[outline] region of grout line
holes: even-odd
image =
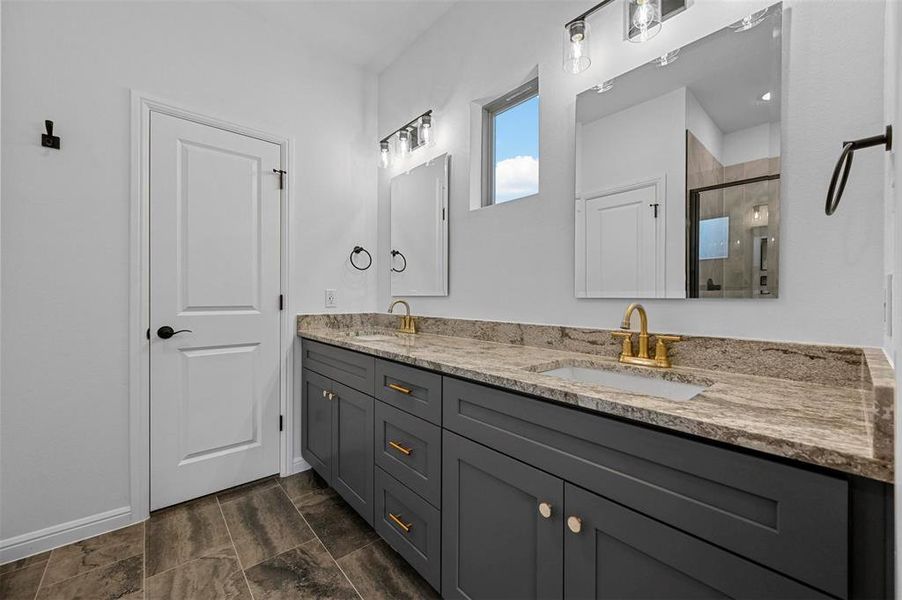
[[[43,584],[44,579],[46,574],[46,572],[50,563],[50,558],[52,557],[53,549],[48,556],[43,569],[41,578],[37,587],[35,591],[34,600],[36,600]]]
[[[315,538],[320,544],[347,581],[352,588],[361,600],[364,600],[362,595],[341,566],[322,541],[315,529],[311,526],[309,522],[294,502],[293,502],[289,496],[289,501],[313,534]],[[282,489],[287,498],[288,496],[287,491],[283,488]]]
[[[226,519],[223,512],[221,503],[217,495],[216,500],[218,508],[219,507],[221,515],[234,550],[239,567],[246,584],[251,599],[254,600],[254,596],[239,554]]]
[[[117,564],[134,558],[138,556],[137,553],[110,562],[75,574],[55,582],[48,585],[49,588],[70,580],[93,572],[99,570],[110,567]],[[45,577],[49,564],[49,559],[48,561],[39,585],[39,589],[43,585]],[[61,546],[60,549],[68,547],[70,545]],[[142,550],[142,563],[144,554]]]

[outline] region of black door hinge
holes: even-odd
[[[281,415],[279,415],[279,430],[280,432],[283,431],[283,416]]]
[[[658,218],[658,211],[659,203],[652,203],[654,204],[649,204],[649,207],[653,207],[654,211],[654,219]]]
[[[149,341],[150,339],[150,331],[149,327],[146,331],[146,337]]]
[[[281,293],[279,296],[279,309],[281,312],[284,308],[284,297]]]
[[[287,172],[287,171],[279,169],[273,169],[273,172],[279,175],[279,189],[284,189],[284,176]]]

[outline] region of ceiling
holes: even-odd
[[[691,90],[701,105],[724,134],[761,124],[780,121],[781,75],[781,15],[777,12],[768,16],[767,20],[749,31],[735,32],[728,27],[681,48],[678,60],[664,67],[651,63],[644,65],[614,79],[614,86],[610,91],[599,94],[592,89],[579,95],[577,105],[577,117],[580,122],[589,122],[659,96],[684,86]],[[767,91],[771,92],[771,102],[761,102],[761,97]]]
[[[450,9],[456,0],[298,0],[292,1],[246,0],[231,4],[253,18],[262,20],[270,27],[297,40],[314,50],[376,73],[381,71],[400,55],[403,49],[419,37]]]

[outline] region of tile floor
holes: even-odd
[[[281,600],[290,598],[363,599],[438,598],[438,594],[311,470],[283,479],[275,476],[158,511],[145,522],[0,566],[0,600],[99,599]]]

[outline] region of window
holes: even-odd
[[[537,194],[538,190],[539,155],[539,102],[538,79],[536,78],[485,106],[483,110],[483,206],[501,203]]]

